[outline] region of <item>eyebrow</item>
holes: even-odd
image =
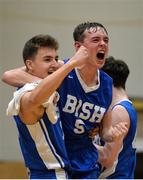
[[[43,58],[53,58],[53,56],[43,56]],[[59,58],[58,54],[56,57],[55,55],[55,58]]]
[[[96,36],[92,37],[92,39],[96,39],[101,37],[99,36]],[[109,40],[109,37],[107,36],[106,36],[102,38],[107,39]]]
[[[52,58],[52,56],[43,56],[43,58]]]

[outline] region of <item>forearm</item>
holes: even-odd
[[[29,102],[31,105],[32,106],[38,106],[45,102],[46,99],[50,97],[53,93],[60,85],[63,80],[66,76],[75,66],[74,67],[74,62],[70,61],[68,63],[63,65],[63,66],[53,73],[45,78],[46,79],[43,79],[39,85],[33,90],[30,97]]]
[[[76,67],[81,67],[81,66],[86,64],[87,62],[88,55],[87,50],[85,47],[81,46],[79,49],[71,59],[65,64],[64,65],[41,81],[41,82],[34,90],[31,94],[30,99],[28,100],[31,105],[31,106],[35,107],[40,105],[44,103],[46,99],[50,97],[53,92],[58,88],[63,80],[68,74],[71,71]]]
[[[112,166],[117,158],[121,150],[122,146],[122,139],[119,140],[111,143],[105,143],[105,145],[103,147],[99,146],[97,146],[97,147],[99,154],[98,160],[99,162],[102,166],[103,167],[104,167],[108,168]]]
[[[27,83],[29,83],[39,80],[39,78],[30,74],[26,72],[26,67],[22,67],[20,68],[19,68],[11,70],[4,72],[3,76],[2,77],[2,81],[8,84],[9,85],[16,87],[20,87],[26,84]]]

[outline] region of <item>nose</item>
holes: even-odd
[[[52,64],[52,66],[56,66],[58,64],[56,59],[53,59]]]
[[[52,62],[51,67],[55,69],[57,69],[59,66],[58,62],[56,62],[58,61],[54,59]]]
[[[106,45],[105,41],[103,40],[101,40],[100,43],[101,47],[102,46]]]

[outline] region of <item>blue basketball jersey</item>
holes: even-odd
[[[57,173],[61,168],[66,169],[70,168],[69,167],[69,163],[67,155],[65,148],[64,139],[60,121],[60,119],[54,124],[51,123],[48,118],[46,113],[45,112],[43,116],[36,124],[30,125],[25,125],[21,120],[19,116],[14,116],[18,130],[19,134],[19,142],[26,166],[30,171],[32,173],[31,176],[33,178],[47,178],[52,179],[52,175],[55,180],[56,177],[53,170],[57,170]]]
[[[124,100],[116,104],[113,108],[118,105],[120,105],[124,107],[127,111],[129,115],[130,119],[130,127],[128,133],[125,138],[123,142],[123,147],[118,157],[117,164],[115,170],[115,172],[111,175],[106,178],[113,179],[134,179],[134,172],[136,164],[136,149],[133,148],[132,144],[136,133],[137,123],[137,115],[136,111],[133,106],[131,102],[127,99]]]
[[[100,70],[98,72],[98,84],[92,87],[88,87],[81,78],[76,68],[70,72],[61,85],[59,90],[60,100],[58,101],[58,105],[61,119],[65,136],[65,143],[69,159],[74,173],[79,175],[72,176],[72,178],[80,178],[79,172],[89,172],[94,170],[98,173],[99,168],[97,164],[98,155],[97,151],[92,142],[92,139],[88,137],[88,131],[95,127],[99,125],[105,113],[108,109],[110,105],[112,98],[112,80],[107,74]],[[93,177],[87,176],[90,178],[97,178],[97,174]],[[83,178],[85,177],[80,177]]]

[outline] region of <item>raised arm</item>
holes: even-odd
[[[20,115],[25,122],[24,123],[28,124],[35,123],[38,119],[42,113],[41,112],[41,106],[53,93],[60,85],[63,80],[68,73],[76,67],[79,67],[87,63],[87,61],[88,55],[87,50],[85,47],[81,47],[78,51],[69,61],[56,71],[42,80],[42,81],[33,91],[25,93],[22,97],[21,100],[21,104]],[[27,110],[28,108],[28,112]]]
[[[9,85],[16,87],[20,87],[26,84],[27,83],[29,83],[39,80],[39,78],[30,74],[26,72],[26,67],[24,66],[22,67],[6,71],[4,73],[2,76],[2,81]]]

